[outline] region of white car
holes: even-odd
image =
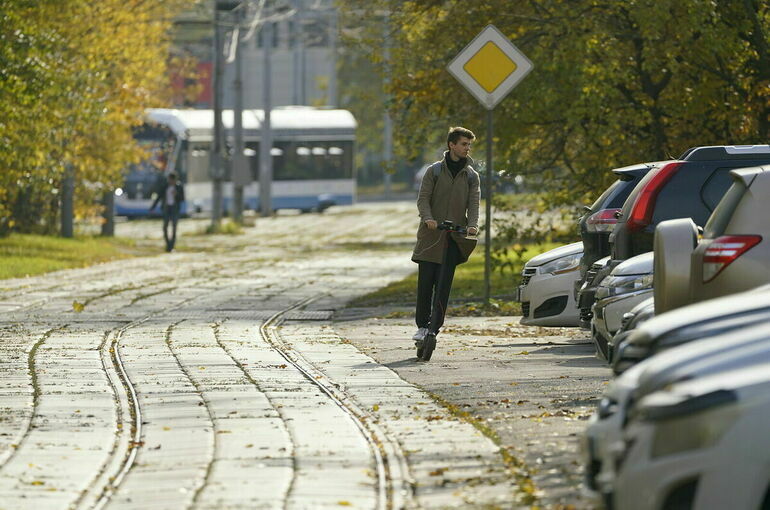
[[[601,401],[596,412],[591,418],[585,434],[583,443],[586,467],[586,485],[588,489],[604,495],[611,494],[617,477],[616,466],[626,453],[626,446],[623,440],[624,425],[629,419],[629,407],[646,396],[678,382],[700,378],[757,364],[770,362],[770,331],[764,324],[725,333],[672,349],[636,365],[612,382]]]
[[[598,355],[609,361],[608,345],[613,336],[620,330],[624,315],[632,310],[636,305],[652,296],[653,264],[654,252],[648,252],[631,258],[624,261],[612,269],[611,273],[600,282],[596,292],[596,300],[592,308],[591,331]]]
[[[610,498],[613,508],[628,510],[656,510],[673,508],[702,509],[767,509],[769,501],[768,483],[770,479],[770,435],[766,432],[770,419],[770,362],[766,359],[764,363],[737,370],[678,383],[643,398],[634,405],[632,418],[623,439],[628,448],[619,460],[619,469]]]
[[[520,322],[524,325],[543,326],[559,326],[566,327],[579,326],[579,314],[574,297],[574,283],[580,276],[579,266],[583,251],[583,242],[577,242],[548,251],[536,256],[527,262],[522,272],[522,279],[517,291],[517,301],[521,302],[523,316]]]

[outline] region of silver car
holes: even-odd
[[[573,294],[574,282],[580,277],[579,264],[583,254],[583,242],[577,242],[554,249],[536,256],[527,262],[522,272],[522,279],[517,291],[517,300],[522,304],[522,315],[521,324],[539,326],[558,326],[567,327],[579,325],[578,311]]]
[[[709,310],[703,306],[709,304],[712,312],[717,314],[704,323],[693,325],[686,329],[699,331],[698,341],[673,348],[633,366],[610,384],[589,424],[584,437],[584,448],[588,489],[601,493],[612,492],[617,462],[625,453],[623,430],[629,418],[629,406],[645,396],[677,382],[702,377],[751,365],[770,361],[770,331],[764,324],[770,314],[770,305],[765,305],[765,310],[756,310],[750,305],[770,295],[768,289],[757,293],[745,293],[687,307],[672,313],[675,320],[667,321],[670,329],[676,322],[684,326],[686,315],[697,315],[706,319]],[[741,322],[745,327],[729,328],[730,323]],[[757,319],[757,315],[764,313],[765,320]]]
[[[698,242],[698,232],[691,219],[680,219],[663,222],[657,227],[655,241],[655,264],[654,287],[656,313],[660,313],[691,303],[746,290],[770,281],[770,224],[767,220],[770,207],[770,167],[754,167],[734,170],[729,173],[734,181],[713,212],[703,231],[702,239]]]
[[[620,330],[624,315],[632,310],[638,304],[652,296],[653,264],[653,252],[648,252],[631,258],[617,265],[608,276],[601,281],[596,291],[596,301],[592,308],[591,332],[598,354],[606,360],[610,359],[608,345],[613,336]]]

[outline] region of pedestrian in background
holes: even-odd
[[[433,342],[431,349],[435,347],[436,336],[443,324],[456,266],[467,261],[476,244],[476,239],[467,237],[478,234],[478,226],[480,195],[480,176],[472,167],[473,161],[469,155],[472,142],[475,138],[474,133],[462,127],[451,127],[447,137],[447,148],[442,159],[430,165],[423,177],[418,195],[417,204],[420,220],[412,261],[418,263],[418,277],[415,319],[418,329],[413,337],[419,350],[425,342]],[[467,227],[467,236],[456,232],[446,233],[438,229],[438,224],[448,220],[456,225]]]
[[[160,202],[163,221],[163,232],[166,245],[166,251],[171,252],[175,246],[177,225],[181,208],[181,203],[185,201],[184,190],[182,184],[178,182],[178,178],[176,173],[172,171],[167,175],[167,179],[162,182],[158,189],[156,197],[150,208],[151,212]],[[171,224],[171,235],[169,236],[168,228]]]

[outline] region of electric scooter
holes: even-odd
[[[426,362],[430,360],[433,352],[436,346],[436,333],[428,332],[425,336],[423,340],[418,343],[417,350],[417,356],[418,360]],[[445,220],[437,226],[438,229],[444,231],[448,234],[455,232],[462,235],[467,235],[467,227],[453,224],[450,220]]]

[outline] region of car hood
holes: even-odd
[[[753,310],[770,309],[770,288],[764,287],[760,289],[756,289],[719,298],[709,300],[679,308],[656,316],[646,322],[633,332],[634,336],[643,335],[650,339],[654,339],[662,335],[679,328],[718,319],[736,314],[746,313]]]
[[[538,255],[529,260],[525,265],[528,267],[535,267],[540,266],[552,261],[566,256],[578,254],[583,252],[583,244],[581,240],[580,242],[573,243],[563,246],[554,249]]]
[[[756,396],[760,399],[756,401],[751,400],[751,405],[763,405],[770,397],[770,375],[767,364],[759,364],[739,369],[727,371],[693,380],[684,381],[648,395],[641,400],[638,406],[648,418],[654,416],[658,419],[666,419],[675,416],[691,415],[694,402],[701,407],[711,402],[724,402],[741,400],[748,402]]]
[[[635,393],[637,399],[673,383],[764,363],[770,363],[770,331],[764,323],[724,334],[709,337],[668,350],[644,361],[635,367],[638,388]]]
[[[643,274],[649,274],[653,272],[653,258],[654,252],[648,252],[635,256],[624,261],[614,268],[611,273],[611,276],[619,276]]]

